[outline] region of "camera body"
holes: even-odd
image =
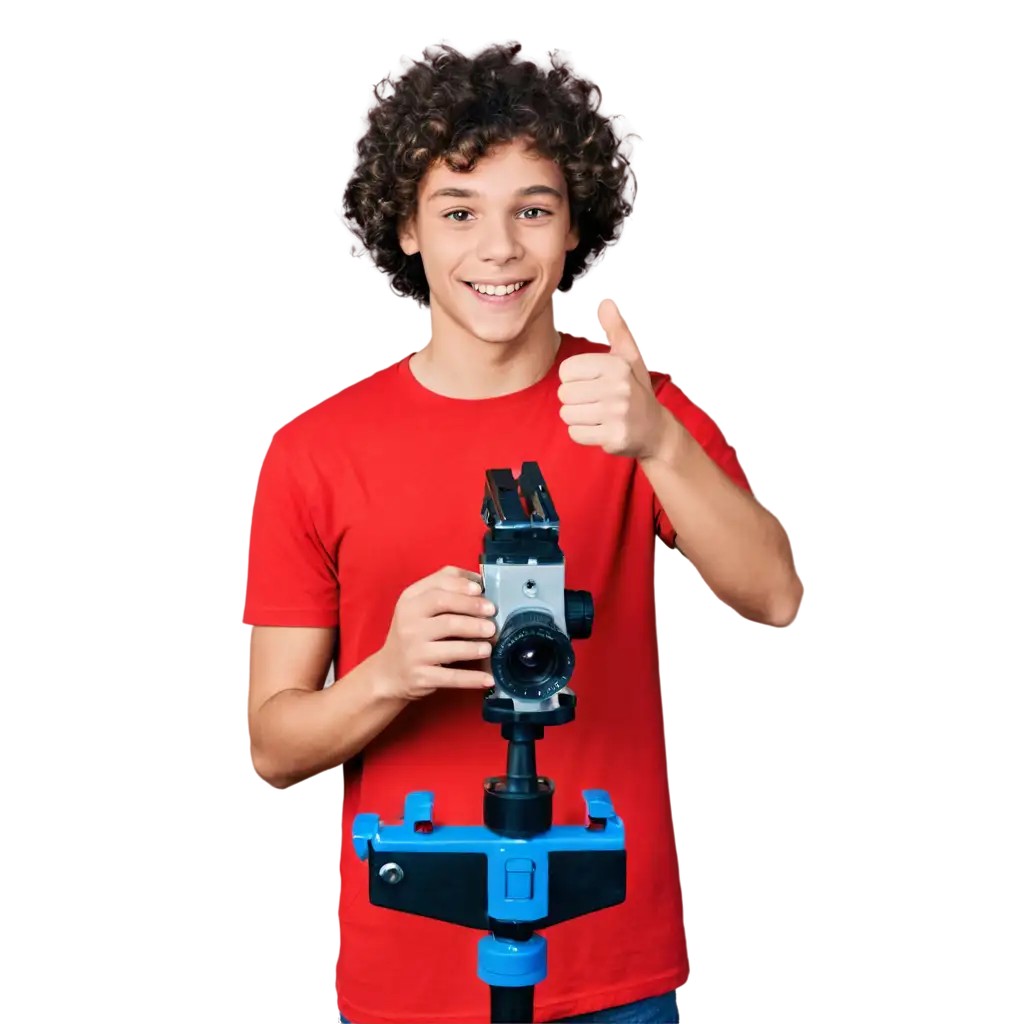
[[[490,661],[497,697],[512,699],[514,711],[535,712],[558,708],[558,694],[567,689],[576,663],[571,640],[590,636],[594,614],[591,593],[565,589],[565,558],[558,544],[559,520],[537,462],[525,462],[517,482],[509,469],[487,470],[482,517],[489,528],[484,538],[480,567],[484,593],[495,606],[495,640]]]

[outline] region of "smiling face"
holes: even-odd
[[[442,161],[432,166],[419,183],[417,213],[400,232],[399,241],[407,256],[420,252],[429,289],[433,331],[461,329],[482,340],[499,343],[515,340],[532,328],[553,331],[552,296],[563,274],[565,253],[578,245],[578,232],[571,229],[568,191],[562,171],[555,162],[531,151],[523,140],[493,148],[468,172],[454,172]],[[472,285],[489,290],[504,294],[482,294]]]

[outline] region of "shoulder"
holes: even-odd
[[[302,412],[278,428],[274,435],[274,441],[289,449],[310,451],[325,446],[336,447],[341,439],[352,435],[353,431],[363,432],[372,416],[378,415],[395,400],[392,392],[399,364],[395,363],[349,385]]]
[[[288,487],[310,504],[333,505],[337,494],[344,493],[347,497],[365,492],[360,468],[360,454],[365,448],[366,442],[379,434],[381,421],[394,406],[397,367],[395,363],[345,387],[290,419],[273,433],[264,457],[262,473],[273,487]]]
[[[649,371],[655,395],[659,402],[672,413],[716,463],[741,487],[750,490],[750,485],[739,463],[735,450],[727,441],[724,434],[715,419],[681,390],[668,373]]]
[[[700,411],[697,407],[675,382],[670,373],[651,370],[649,372],[653,391],[662,403],[670,405],[673,409],[692,410]]]

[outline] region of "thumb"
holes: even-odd
[[[598,319],[606,334],[612,354],[618,355],[628,363],[642,382],[651,383],[638,346],[615,303],[610,299],[604,299],[598,307]]]

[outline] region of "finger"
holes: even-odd
[[[595,403],[564,405],[559,410],[560,418],[566,423],[572,425],[588,425],[595,426],[605,422],[609,418],[603,403]]]
[[[603,426],[585,425],[571,425],[568,432],[572,440],[582,445],[603,446],[606,438],[606,431]]]
[[[477,670],[455,668],[450,666],[432,666],[423,670],[423,675],[430,685],[434,685],[438,688],[445,688],[480,689],[494,686],[494,679],[488,672]]]
[[[460,567],[452,565],[448,565],[437,571],[437,575],[443,578],[452,577],[457,579],[461,578],[478,583],[482,583],[482,577],[480,573],[475,571],[464,569]]]
[[[485,658],[489,658],[492,652],[491,644],[483,640],[476,641],[462,640],[438,640],[430,642],[427,646],[425,661],[427,665],[434,666],[447,665],[453,662],[476,662]]]
[[[630,365],[643,367],[643,361],[637,344],[616,304],[610,299],[605,299],[598,306],[598,319],[607,336],[612,353],[625,359]]]
[[[468,614],[440,614],[426,619],[424,627],[424,639],[431,641],[461,637],[489,639],[493,637],[496,627],[492,619]]]
[[[571,356],[563,360],[559,366],[559,377],[564,384],[573,381],[596,379],[609,372],[616,357],[607,352],[590,352]]]
[[[416,581],[405,590],[406,597],[416,597],[425,592],[436,588],[453,593],[468,594],[478,594],[482,588],[482,578],[479,573],[475,573],[455,567],[448,566],[426,577]]]
[[[563,404],[571,405],[602,401],[606,398],[618,396],[629,397],[629,385],[628,380],[624,379],[617,381],[603,377],[598,379],[580,380],[565,383],[560,386],[557,393],[558,400]]]
[[[473,616],[486,619],[495,614],[494,605],[488,598],[449,590],[439,587],[423,593],[414,598],[416,614],[427,618],[447,613],[454,613],[465,616]]]

